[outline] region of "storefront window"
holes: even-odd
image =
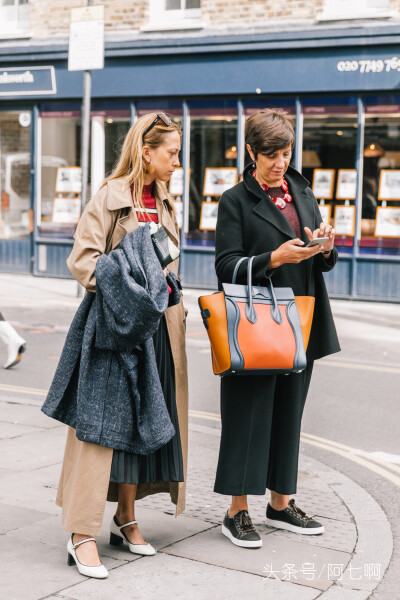
[[[343,251],[349,250],[353,245],[355,232],[356,214],[355,202],[356,196],[356,155],[357,133],[357,107],[355,98],[334,99],[331,103],[316,100],[304,102],[303,112],[304,116],[303,137],[302,170],[303,175],[310,181],[314,194],[318,201],[324,221],[334,224],[337,231],[336,244]]]
[[[400,111],[400,97],[388,100],[383,98],[366,102],[365,116],[364,160],[360,252],[399,253],[400,245],[400,149],[399,145],[400,127],[399,123]]]
[[[41,235],[56,237],[72,237],[80,215],[81,189],[80,148],[80,111],[43,112],[40,113],[39,128],[41,140],[41,150],[39,160],[39,174],[37,185],[37,210],[36,215],[38,230]]]
[[[91,123],[91,195],[93,196],[98,190],[106,177],[110,175],[117,162],[126,135],[130,127],[130,114],[129,107],[125,109],[114,109],[96,110],[92,112]]]
[[[186,236],[187,244],[193,246],[214,246],[215,240],[215,230],[219,200],[224,190],[234,186],[238,181],[237,158],[237,110],[236,103],[222,102],[219,107],[213,102],[193,102],[190,106],[190,181],[189,188],[188,229]]]
[[[30,149],[30,132],[31,112],[0,112],[0,238],[22,238],[27,237],[32,229],[32,219],[30,191],[30,164],[31,160]]]

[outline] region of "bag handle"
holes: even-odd
[[[235,266],[232,279],[232,284],[235,284],[239,268],[244,260],[248,260],[247,275],[248,299],[245,310],[245,314],[248,321],[253,324],[257,321],[257,314],[254,308],[253,301],[252,274],[252,264],[255,257],[243,257],[239,259]],[[279,309],[271,277],[267,277],[267,286],[269,290],[271,298],[271,317],[277,324],[281,324],[283,320],[282,315]]]
[[[275,293],[274,287],[272,283],[271,277],[267,277],[267,284],[271,297],[271,316],[274,321],[278,324],[281,324],[283,320],[282,315],[279,309]]]
[[[232,278],[232,284],[235,284],[238,272],[240,266],[244,260],[248,260],[248,257],[243,257],[239,259],[235,266]]]

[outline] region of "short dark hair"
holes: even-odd
[[[245,142],[250,145],[252,151],[255,157],[260,153],[266,155],[285,148],[289,146],[293,149],[295,141],[295,135],[293,126],[285,111],[274,109],[264,109],[247,118],[245,126]]]

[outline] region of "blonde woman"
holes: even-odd
[[[95,540],[101,529],[106,500],[119,502],[110,527],[110,544],[117,545],[127,542],[130,552],[142,555],[155,555],[155,550],[143,537],[135,518],[135,501],[148,495],[167,491],[176,507],[176,516],[184,510],[187,448],[187,370],[185,346],[185,314],[182,302],[178,294],[178,304],[168,307],[153,339],[158,372],[163,394],[175,435],[160,449],[148,455],[138,454],[78,439],[76,429],[69,427],[61,476],[56,503],[61,506],[64,528],[72,534],[67,545],[69,565],[75,564],[82,574],[98,578],[107,578],[107,571],[100,561]],[[67,263],[72,274],[90,292],[96,292],[95,268],[98,258],[119,246],[124,236],[148,221],[160,222],[175,245],[179,245],[179,232],[172,203],[165,186],[178,164],[181,145],[181,130],[165,113],[152,113],[140,117],[128,132],[116,168],[87,206],[77,226],[74,246]],[[45,413],[71,425],[71,416],[67,417],[74,374],[79,364],[66,364],[68,383],[50,402],[51,391],[42,409]],[[177,273],[178,260],[167,266],[172,273]],[[97,414],[88,415],[89,420],[99,418]],[[118,401],[118,393],[109,402]]]

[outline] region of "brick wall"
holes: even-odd
[[[251,26],[264,26],[270,23],[275,27],[281,23],[298,20],[304,26],[305,22],[311,25],[316,24],[316,16],[323,11],[324,0],[201,0],[202,20],[209,29],[226,27],[245,28]],[[86,0],[30,0],[31,14],[31,29],[35,37],[67,36],[69,31],[69,10],[73,7],[86,5]],[[105,8],[105,25],[106,31],[136,31],[149,22],[149,0],[94,0],[94,4],[103,4]],[[400,12],[400,0],[390,0],[392,10]]]
[[[252,0],[248,1],[238,0],[202,0],[202,16],[207,25],[211,27],[235,26],[264,25],[270,21],[302,19],[303,20],[310,19],[314,20],[317,13],[322,10],[323,0]]]
[[[63,0],[62,2],[58,0],[30,0],[31,29],[35,38],[36,37],[67,36],[69,32],[69,10],[74,7],[87,6],[86,0]],[[147,20],[148,0],[94,0],[93,4],[105,5],[105,27],[106,31],[115,31],[119,30],[130,31],[139,29]]]

